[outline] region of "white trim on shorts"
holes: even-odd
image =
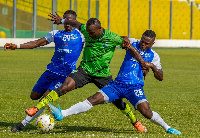
[[[137,110],[137,106],[141,103],[145,102],[146,100],[148,103],[147,99],[141,99],[143,100],[139,100],[135,105],[135,109]]]
[[[102,95],[104,96],[104,104],[110,103],[109,97],[101,90],[97,91],[103,94]]]

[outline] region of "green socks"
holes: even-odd
[[[56,91],[52,90],[53,91],[49,92],[49,94],[44,97],[37,105],[36,107],[39,109],[37,110],[39,110],[45,106],[49,103],[54,101],[58,99],[59,97]]]
[[[122,113],[125,114],[130,120],[132,124],[133,122],[133,124],[137,122],[135,121],[137,121],[135,117],[130,109],[129,105],[127,103],[126,106],[125,110],[121,110]]]

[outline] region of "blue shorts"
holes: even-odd
[[[46,70],[41,76],[38,80],[36,84],[35,85],[32,90],[39,93],[44,93],[48,90],[53,90],[61,86],[65,80],[67,78],[64,76],[62,76],[52,72],[48,70]]]
[[[141,85],[134,85],[118,83],[114,81],[111,81],[108,85],[99,90],[98,92],[102,92],[102,91],[108,96],[109,100],[109,102],[113,102],[118,99],[126,98],[135,108],[137,111],[137,105],[145,101],[147,101],[147,100],[144,93],[143,88],[143,86]],[[105,99],[105,96],[104,97]]]

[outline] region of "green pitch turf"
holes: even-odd
[[[95,137],[156,137],[188,137],[194,138],[200,136],[200,84],[200,49],[192,49],[186,48],[174,49],[156,48],[155,50],[160,56],[164,74],[164,80],[160,82],[156,80],[151,71],[146,77],[144,89],[145,94],[149,102],[151,109],[158,112],[165,121],[171,126],[181,131],[183,135],[179,136],[170,134],[166,134],[162,128],[152,123],[141,115],[138,111],[134,111],[133,105],[131,108],[140,122],[147,127],[148,131],[147,133],[138,132],[131,124],[127,118],[117,109],[111,104],[94,106],[94,108],[85,113],[71,116],[68,117],[59,122],[55,121],[55,128],[51,131],[44,134],[37,130],[35,126],[35,120],[25,127],[23,131],[18,133],[14,133],[10,132],[11,127],[20,122],[26,117],[25,109],[36,105],[39,102],[30,100],[30,93],[37,80],[45,70],[47,65],[50,61],[54,51],[54,48],[40,48],[28,50],[8,50],[5,53],[1,47],[0,52],[0,137],[45,137]],[[95,93],[98,89],[93,84],[89,84],[84,87],[73,91],[63,96],[52,104],[57,106],[59,103],[63,109],[69,108],[72,105],[85,99]],[[125,51],[117,48],[111,63],[111,70],[114,79],[116,77],[124,57]],[[45,109],[44,113],[49,115],[49,112]]]

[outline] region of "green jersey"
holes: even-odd
[[[123,40],[119,35],[108,30],[104,29],[103,34],[100,38],[94,39],[91,38],[86,30],[86,25],[82,25],[80,29],[81,33],[83,34],[85,38],[86,44],[84,48],[83,56],[80,65],[89,75],[99,77],[106,77],[111,76],[110,69],[109,65],[113,56],[114,51],[116,46],[120,46],[121,48],[121,44]]]

